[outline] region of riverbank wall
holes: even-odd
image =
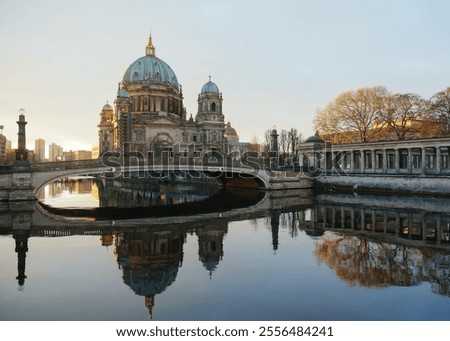
[[[414,193],[450,196],[450,177],[446,176],[418,176],[410,175],[406,176],[402,175],[370,175],[366,174],[362,175],[345,175],[323,176],[315,178],[315,188],[319,190],[332,191],[345,191],[360,192],[383,193]]]

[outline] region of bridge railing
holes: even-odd
[[[48,162],[42,163],[32,163],[30,166],[31,171],[46,171],[67,170],[76,169],[95,168],[105,166],[100,159],[89,159],[87,160],[65,161]]]
[[[98,159],[94,159],[70,161],[60,161],[40,163],[33,163],[29,165],[32,172],[39,172],[63,170],[69,170],[84,169],[104,167],[125,167],[130,166],[148,168],[164,166],[202,166],[217,167],[240,168],[250,168],[264,170],[269,169],[269,160],[255,156],[250,156],[243,158],[223,158],[219,156],[211,155],[200,157],[184,157],[180,156],[156,157],[146,157],[130,155],[125,156],[117,154],[117,155],[112,154]],[[12,167],[5,166],[0,168],[1,173],[5,167],[4,172],[11,172]]]
[[[110,167],[127,166],[140,166],[148,168],[163,166],[202,166],[243,168],[268,169],[268,162],[261,158],[256,157],[236,158],[224,158],[219,155],[206,155],[202,157],[186,157],[177,155],[173,156],[156,156],[150,155],[147,157],[140,155],[136,156],[131,154],[126,156],[120,155],[109,155],[102,158],[102,164]]]

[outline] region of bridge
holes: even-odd
[[[41,163],[29,163],[25,161],[17,161],[11,166],[0,166],[0,201],[26,201],[35,199],[40,189],[50,182],[63,177],[87,175],[115,178],[143,178],[175,176],[193,178],[193,177],[214,179],[225,186],[266,190],[274,190],[312,188],[312,179],[299,172],[283,170],[272,170],[265,167],[263,162],[255,159],[247,162],[227,160],[219,161],[215,158],[210,159],[194,158],[169,158],[165,160],[158,159],[149,161],[144,159],[134,158],[125,161],[117,157],[112,157],[105,160],[100,159],[88,160],[51,162]]]

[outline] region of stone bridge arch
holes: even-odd
[[[105,172],[111,171],[112,167],[103,165],[99,160],[86,160],[82,161],[76,161],[70,162],[64,161],[51,163],[33,164],[31,170],[31,182],[33,189],[33,193],[36,197],[40,189],[49,183],[60,178],[69,176],[92,175],[101,174]]]

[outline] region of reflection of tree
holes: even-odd
[[[316,244],[315,254],[319,261],[324,263],[336,272],[339,277],[353,286],[374,287],[401,286],[411,286],[418,285],[425,280],[432,283],[432,290],[437,293],[450,296],[450,285],[449,274],[450,256],[428,250],[424,251],[410,247],[382,242],[375,242],[353,236],[347,236],[326,232]]]

